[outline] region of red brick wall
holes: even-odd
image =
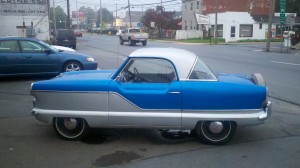
[[[219,4],[219,12],[248,12],[252,15],[268,15],[269,13],[269,6],[270,0],[218,0]],[[215,13],[215,8],[216,0],[203,0],[202,8],[203,10],[203,14],[214,13]],[[252,5],[252,9],[250,9],[251,3]]]

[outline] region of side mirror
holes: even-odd
[[[44,52],[48,54],[51,54],[52,52],[52,50],[50,49],[45,49]]]

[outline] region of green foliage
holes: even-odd
[[[289,13],[297,13],[297,16],[300,16],[300,0],[286,0],[286,12]],[[276,12],[280,12],[280,0],[276,0],[276,6],[275,10]]]
[[[66,13],[63,10],[60,6],[56,6],[54,10],[55,10],[56,22],[56,28],[58,29],[65,28],[65,24],[67,17]],[[53,29],[54,27],[53,13],[53,9],[51,6],[50,11],[50,19],[52,22],[50,24]]]

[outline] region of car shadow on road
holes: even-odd
[[[122,137],[129,137],[142,135],[151,142],[157,144],[171,144],[169,145],[183,143],[191,141],[193,141],[196,137],[193,133],[189,131],[169,130],[147,129],[92,129],[88,135],[82,141],[83,143],[90,144],[97,144],[108,143],[119,140]]]

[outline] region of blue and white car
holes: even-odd
[[[80,71],[64,73],[50,80],[36,82],[32,84],[31,93],[34,97],[32,113],[37,119],[43,122],[53,121],[53,126],[58,135],[67,140],[78,140],[85,136],[90,128],[139,128],[172,129],[193,130],[202,142],[213,144],[222,144],[230,140],[234,133],[236,126],[248,126],[262,124],[271,115],[271,102],[267,100],[267,90],[261,74],[254,74],[250,77],[230,74],[214,74],[197,55],[186,50],[171,48],[147,48],[134,51],[117,70]]]

